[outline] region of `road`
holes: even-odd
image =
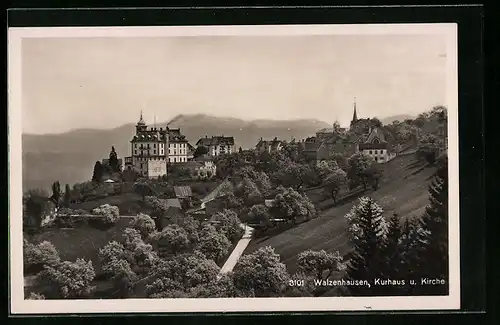
[[[253,228],[242,224],[240,226],[245,230],[244,234],[235,247],[225,263],[222,267],[219,274],[218,279],[221,275],[232,271],[234,267],[250,242],[252,238]]]

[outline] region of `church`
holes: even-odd
[[[353,116],[348,130],[341,128],[338,123],[334,123],[332,128],[318,130],[315,137],[308,138],[306,141],[302,142],[305,155],[308,159],[318,161],[330,159],[335,154],[339,154],[348,157],[355,153],[360,151],[374,158],[374,160],[380,163],[384,163],[395,157],[394,153],[391,146],[386,140],[382,129],[379,125],[375,125],[373,120],[369,118],[358,118],[357,113],[356,101],[354,99],[353,108]]]

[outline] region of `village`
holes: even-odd
[[[290,140],[257,138],[254,148],[236,148],[234,136],[228,135],[207,135],[192,145],[179,128],[148,127],[141,114],[130,143],[130,156],[121,159],[113,146],[108,157],[95,163],[91,181],[62,188],[57,180],[52,184],[52,195],[45,195],[32,191],[25,196],[24,213],[26,294],[33,299],[88,296],[106,298],[190,296],[194,295],[265,296],[278,293],[286,295],[343,295],[339,290],[313,289],[300,294],[289,288],[258,288],[259,279],[247,280],[255,258],[291,258],[280,277],[289,278],[288,271],[297,268],[309,272],[306,266],[309,259],[330,258],[329,274],[343,275],[344,263],[352,253],[345,236],[350,230],[337,221],[349,217],[348,209],[356,209],[355,200],[365,196],[378,197],[385,192],[399,198],[384,204],[384,210],[393,211],[394,216],[405,214],[405,220],[410,220],[425,207],[426,194],[410,201],[410,210],[401,210],[400,199],[414,197],[414,190],[434,174],[435,166],[441,166],[446,147],[446,107],[436,107],[413,120],[399,121],[384,126],[377,118],[359,118],[355,101],[350,128],[341,128],[337,122],[304,139]],[[319,227],[325,231],[340,231],[339,243],[333,246],[319,237],[315,240],[330,251],[309,251],[314,243],[301,242],[299,251],[286,251],[280,238],[295,229],[304,229],[304,234]],[[148,279],[177,278],[173,262],[186,267],[207,263],[206,281],[187,284],[180,277],[175,287],[166,287]],[[53,268],[63,258],[68,261],[66,267],[88,273],[84,287],[61,293],[69,284],[49,272],[60,272]],[[221,294],[212,292],[222,283],[227,286]],[[154,271],[161,265],[165,268],[160,278]],[[53,285],[40,284],[41,275]],[[209,293],[193,292],[201,288]],[[263,276],[258,271],[253,277]]]

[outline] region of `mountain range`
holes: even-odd
[[[23,189],[48,188],[52,182],[58,180],[62,184],[72,184],[89,180],[92,176],[93,167],[96,161],[107,157],[113,145],[119,156],[124,157],[130,154],[130,140],[135,132],[135,124],[131,123],[112,129],[78,129],[63,133],[38,135],[32,134],[23,134],[22,139],[23,161]],[[332,127],[327,123],[315,119],[285,120],[257,120],[249,121],[233,118],[217,117],[203,114],[187,115],[180,114],[168,122],[170,127],[179,127],[192,145],[196,145],[199,138],[219,135],[234,136],[236,148],[242,147],[243,149],[255,147],[260,138],[269,139],[276,137],[283,140],[300,139],[314,135],[318,129]],[[399,115],[395,117],[382,119],[383,124],[390,123],[395,119],[404,120]],[[157,127],[166,126],[166,123],[157,123]]]

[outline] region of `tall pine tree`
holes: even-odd
[[[383,209],[370,198],[365,197],[360,199],[360,203],[356,206],[346,215],[349,225],[354,250],[348,263],[347,270],[346,279],[350,281],[355,281],[366,280],[372,284],[371,287],[363,286],[349,286],[350,294],[358,296],[374,295],[383,290],[382,287],[372,285],[375,279],[383,276],[382,272],[383,264],[383,252],[388,232],[388,225],[383,216]]]
[[[103,174],[103,167],[100,161],[96,161],[93,172],[92,181],[95,182],[100,182],[102,178]]]
[[[448,282],[449,278],[448,237],[448,170],[447,157],[445,156],[438,161],[438,168],[429,186],[429,202],[421,221],[421,226],[422,230],[420,236],[423,245],[421,255],[421,259],[424,265],[422,268],[422,278],[437,279],[445,280],[446,285],[422,285],[419,293],[429,295],[447,295],[449,288]]]
[[[69,207],[71,196],[71,190],[69,184],[66,184],[65,189],[64,195],[63,199],[64,207]]]
[[[62,194],[59,181],[57,181],[52,184],[52,193],[51,200],[55,203],[56,207],[59,207],[60,197],[61,199]]]
[[[111,151],[109,155],[109,167],[110,165],[111,172],[118,172],[119,170],[119,164],[117,154],[115,150],[114,146],[112,146]]]

